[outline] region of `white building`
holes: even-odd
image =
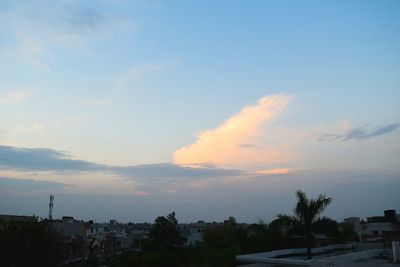
[[[199,221],[196,223],[194,223],[183,225],[182,226],[183,233],[187,240],[186,246],[194,246],[196,245],[203,240],[203,235],[204,231],[207,226],[207,224],[203,221]]]

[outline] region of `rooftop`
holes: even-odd
[[[399,266],[399,265],[392,263],[393,256],[392,255],[391,250],[383,249],[372,249],[364,251],[354,252],[354,246],[351,244],[344,244],[342,245],[334,245],[313,249],[313,259],[307,260],[305,256],[306,252],[306,249],[290,249],[273,251],[269,252],[250,254],[240,255],[236,257],[237,266],[247,267],[264,266],[316,266],[320,267],[337,266],[343,267],[352,266],[360,266],[364,267],[375,266]]]

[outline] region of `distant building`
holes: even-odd
[[[400,226],[399,222],[398,217],[395,210],[384,210],[384,216],[378,216],[368,217],[366,223],[361,223],[362,229],[362,236],[371,239],[378,239],[382,240],[382,235],[384,231],[391,231],[400,230]]]
[[[203,241],[203,235],[205,228],[206,230],[207,224],[203,221],[197,221],[199,222],[181,225],[183,235],[187,238],[186,246],[194,246]]]
[[[31,216],[11,215],[0,215],[0,221],[7,222],[38,222],[38,217],[34,216],[35,215]]]
[[[377,216],[367,217],[367,221],[360,220],[360,217],[352,217],[344,219],[344,223],[351,223],[354,227],[355,231],[359,234],[362,242],[382,242],[383,238],[383,232],[398,231],[400,230],[400,214],[396,214],[396,210],[384,210],[384,216]]]
[[[89,227],[88,223],[81,221],[74,220],[73,216],[65,216],[60,220],[55,220],[49,221],[54,230],[62,235],[62,241],[64,249],[67,259],[67,263],[75,263],[83,261],[87,256],[88,251],[86,246],[87,236],[87,231]]]

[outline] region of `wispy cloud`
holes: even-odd
[[[0,96],[0,106],[21,102],[28,98],[32,95],[32,92],[30,91],[14,91],[16,92],[11,92],[7,94],[1,95]]]
[[[99,41],[111,40],[122,35],[132,36],[137,29],[135,18],[124,13],[124,8],[132,3],[122,4],[117,2],[87,1],[40,1],[11,1],[0,10],[1,21],[0,30],[8,37],[2,45],[2,52],[0,58],[12,61],[16,60],[23,61],[41,70],[51,70],[52,65],[57,63],[58,55],[61,50],[64,57],[67,52],[75,53],[77,49],[81,52],[95,51],[93,44],[97,45]]]
[[[14,61],[23,62],[38,70],[45,71],[51,71],[51,67],[50,64],[54,57],[52,53],[49,50],[47,45],[44,44],[49,42],[43,38],[31,37],[31,32],[25,34],[21,33],[15,33],[15,37],[11,45],[5,47],[0,55],[0,60],[10,61]]]
[[[289,174],[290,172],[290,170],[286,168],[281,168],[279,169],[268,169],[255,171],[256,174],[264,174],[268,175],[277,174]]]
[[[33,123],[22,125],[18,125],[18,126],[7,131],[8,135],[12,135],[12,136],[21,134],[25,134],[41,136],[45,136],[49,131],[54,130],[59,128],[59,124],[55,123],[54,123],[53,123],[31,122]]]
[[[113,101],[109,98],[101,98],[99,99],[93,99],[82,102],[81,105],[82,107],[91,108],[106,108],[111,106],[112,102]]]
[[[87,5],[73,5],[69,5],[60,7],[63,12],[64,16],[61,17],[63,22],[65,26],[65,31],[75,34],[83,34],[85,35],[94,33],[102,27],[105,23],[105,19],[104,15],[99,12],[99,10]]]
[[[383,126],[372,129],[370,129],[366,126],[361,126],[353,128],[342,134],[340,133],[329,133],[320,135],[319,138],[320,141],[339,140],[345,141],[356,140],[364,140],[373,138],[388,134],[395,131],[400,128],[400,123],[392,123]]]
[[[250,149],[257,147],[252,142],[254,137],[261,132],[261,126],[278,115],[280,111],[284,109],[289,101],[290,97],[283,95],[265,96],[259,100],[256,105],[246,107],[216,128],[204,132],[199,135],[194,143],[181,148],[174,152],[174,162],[177,164],[185,164],[208,163],[219,166],[230,166],[248,164],[258,164],[275,162],[283,156],[282,151],[271,146],[266,149]]]
[[[260,147],[254,144],[239,144],[238,147],[247,148],[258,148]]]
[[[174,69],[179,63],[179,61],[170,61],[172,62],[160,63],[146,63],[132,66],[117,78],[115,82],[115,88],[118,90],[124,89],[133,82],[138,79],[146,76],[153,73],[153,74],[162,72]]]
[[[32,38],[23,38],[17,46],[13,56],[20,58],[30,63],[34,67],[41,70],[50,71],[51,68],[48,62],[52,57],[51,53],[47,49],[40,41]]]

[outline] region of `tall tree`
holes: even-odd
[[[168,217],[159,216],[155,221],[149,235],[150,246],[154,248],[161,249],[167,249],[182,246],[187,240],[181,233],[179,228],[178,221],[175,216],[175,211],[166,216]]]
[[[293,211],[295,215],[280,214],[277,216],[279,221],[283,226],[287,227],[288,233],[295,234],[299,234],[303,236],[307,249],[307,253],[308,259],[311,259],[311,249],[314,244],[315,239],[314,234],[325,227],[320,227],[328,224],[332,222],[332,220],[326,217],[320,217],[320,216],[328,205],[332,202],[332,198],[330,198],[320,194],[317,198],[308,198],[306,194],[299,189],[296,193],[297,203]]]

